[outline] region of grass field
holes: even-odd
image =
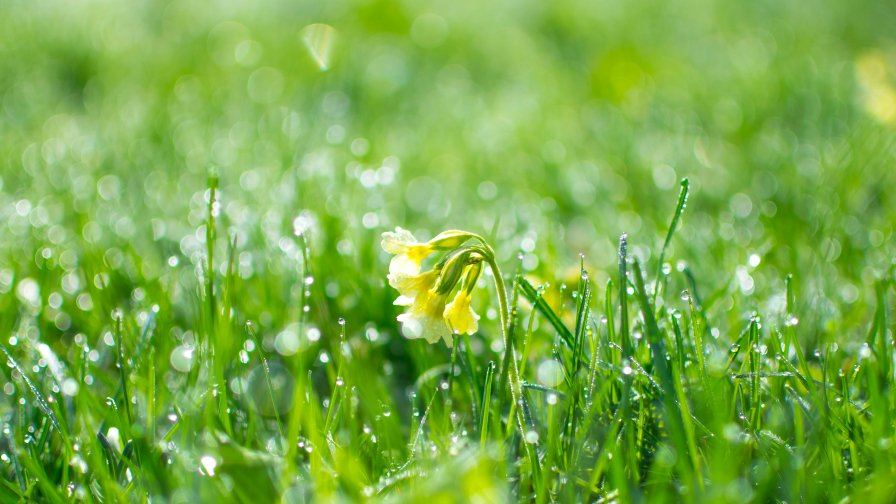
[[[422,2],[391,0],[212,2],[9,0],[0,5],[0,351],[7,362],[0,373],[0,502],[626,502],[896,502],[896,11],[885,1],[728,2],[717,0]],[[409,229],[422,245],[406,249],[392,241],[397,227]],[[473,233],[427,242],[448,229]]]

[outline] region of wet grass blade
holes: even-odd
[[[618,259],[619,303],[620,307],[619,334],[623,351],[623,359],[630,359],[633,351],[629,333],[628,302],[628,297],[627,288],[628,284],[627,263],[627,234],[623,233],[619,238]]]
[[[668,247],[677,228],[683,212],[686,206],[689,189],[689,179],[683,178],[680,185],[680,190],[674,214],[666,235],[664,242],[657,261],[656,277],[653,292],[652,304],[656,306],[656,300],[659,289],[659,283],[662,276],[662,267]]]
[[[493,361],[486,367],[485,383],[483,388],[481,408],[481,416],[479,424],[480,434],[480,446],[484,447],[487,441],[489,429],[489,419],[491,398],[492,386],[492,382],[495,369],[495,365]]]
[[[661,385],[667,393],[663,394],[664,408],[664,415],[668,423],[668,435],[677,451],[681,453],[687,453],[683,415],[685,414],[674,400],[675,385],[668,359],[665,339],[661,333],[654,315],[654,311],[646,292],[639,261],[635,260],[633,264],[633,273],[637,297],[645,324],[646,337],[650,345],[652,363],[659,375]],[[688,463],[692,462],[687,458]],[[680,463],[678,467],[683,467]],[[688,469],[693,470],[693,466]]]
[[[114,449],[106,436],[102,432],[98,432],[96,436],[98,442],[105,457],[106,466],[109,474],[111,475],[113,479],[118,480],[118,457],[116,454]]]
[[[127,379],[126,360],[124,356],[123,344],[122,315],[120,311],[118,311],[113,321],[116,333],[115,338],[117,353],[117,366],[119,371],[120,385],[120,389],[123,397],[122,401],[123,403],[127,421],[124,432],[129,435],[130,426],[133,424],[130,408],[130,398],[127,385]]]
[[[0,350],[6,355],[8,364],[21,375],[22,379],[34,397],[39,408],[47,417],[57,432],[65,438],[65,435],[61,429],[56,416],[53,412],[43,395],[20,366],[16,360],[10,353],[4,345],[0,344]]]
[[[543,297],[539,295],[537,289],[530,284],[525,278],[520,278],[519,282],[520,290],[525,299],[534,305],[536,310],[548,321],[560,337],[569,348],[573,347],[574,336],[544,299]]]

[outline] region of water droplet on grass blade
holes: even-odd
[[[201,470],[203,473],[209,476],[215,476],[215,470],[217,466],[217,462],[213,456],[206,455],[200,458]]]
[[[194,348],[186,345],[180,345],[173,350],[170,356],[170,365],[176,370],[183,373],[188,373],[192,368],[194,360]]]
[[[72,396],[76,395],[79,389],[78,382],[72,378],[67,378],[63,381],[61,390],[64,395],[68,396]]]
[[[552,359],[547,359],[538,366],[536,374],[538,382],[547,387],[555,387],[563,380],[563,370],[561,364]]]
[[[870,346],[866,343],[864,344],[863,344],[859,351],[859,354],[861,358],[865,358],[866,359],[870,357],[871,357],[872,353]]]

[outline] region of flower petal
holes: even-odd
[[[411,306],[415,298],[401,295],[393,301],[393,305],[400,306]]]
[[[447,322],[456,334],[460,334],[464,333],[472,335],[478,330],[478,325],[479,315],[474,312],[470,304],[471,300],[469,295],[466,291],[460,290],[452,302],[447,305],[444,311],[444,316]]]
[[[429,343],[436,343],[441,339],[450,338],[451,332],[443,316],[446,302],[446,295],[435,293],[432,289],[418,294],[406,312],[398,316],[398,321],[402,322],[402,334],[409,339],[425,338]]]
[[[415,275],[419,273],[420,267],[420,262],[416,261],[407,255],[401,254],[393,257],[390,263],[390,275],[402,274],[407,275]]]
[[[400,227],[396,227],[395,232],[384,232],[382,235],[381,247],[387,252],[391,254],[404,254],[409,246],[417,244],[418,243],[411,232]]]
[[[412,275],[401,273],[388,275],[389,284],[398,291],[403,297],[414,298],[420,293],[432,289],[439,277],[437,270],[431,270],[418,275]]]

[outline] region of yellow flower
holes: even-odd
[[[402,332],[404,336],[410,339],[424,338],[428,343],[433,344],[443,339],[450,348],[453,344],[452,334],[444,317],[444,313],[448,294],[439,294],[431,289],[417,295],[407,312],[399,315],[397,319],[402,323]]]
[[[395,273],[390,273],[388,276],[389,284],[399,292],[400,296],[393,304],[404,306],[409,306],[420,293],[433,289],[439,277],[439,270],[431,270],[420,274],[414,275],[401,272]]]
[[[478,325],[479,315],[474,312],[471,306],[471,298],[469,293],[466,288],[462,288],[457,294],[452,302],[447,305],[443,313],[444,317],[455,334],[460,334],[465,333],[471,335],[475,333],[478,329]]]
[[[390,275],[399,274],[415,275],[419,273],[421,262],[435,251],[428,243],[418,243],[411,232],[400,227],[396,227],[395,232],[386,232],[382,234],[382,240],[381,245],[384,250],[389,253],[395,255],[390,263]]]
[[[443,339],[450,348],[453,344],[452,332],[472,334],[476,331],[479,317],[470,306],[470,294],[482,269],[481,247],[461,247],[465,242],[477,236],[467,232],[454,230],[442,232],[427,243],[419,243],[410,232],[399,227],[393,232],[387,232],[382,234],[382,246],[385,251],[395,255],[390,263],[389,284],[400,293],[394,304],[408,307],[407,311],[399,316],[404,336],[411,339],[423,338],[431,344]],[[447,251],[431,270],[420,273],[422,262],[434,252]],[[446,306],[449,296],[461,282],[463,286],[451,304]]]
[[[386,252],[395,255],[390,263],[390,274],[399,273],[414,275],[419,273],[422,261],[435,252],[455,249],[474,236],[465,231],[450,230],[441,233],[426,243],[418,243],[411,232],[400,227],[396,227],[395,232],[383,232],[381,246]]]

